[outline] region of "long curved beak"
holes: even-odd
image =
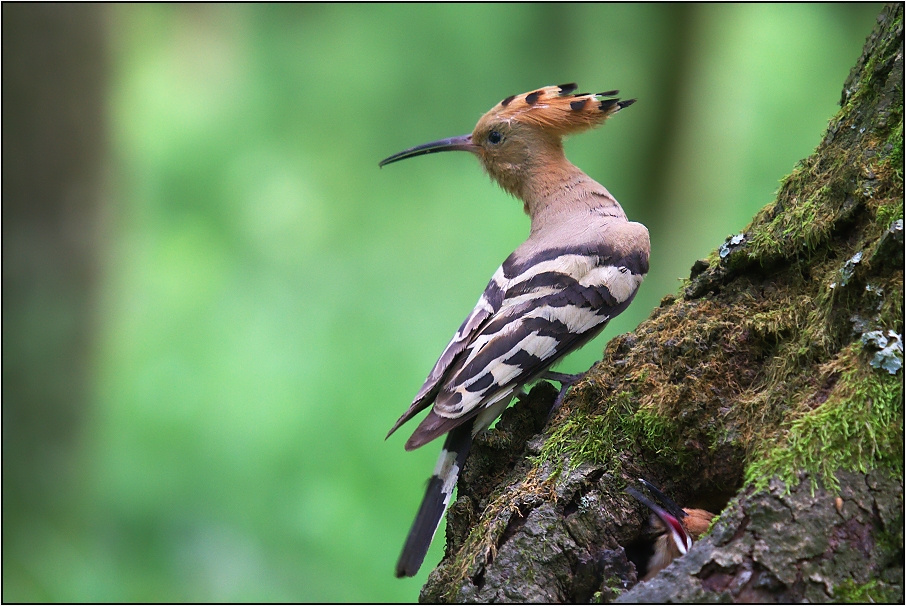
[[[416,146],[398,153],[386,158],[379,163],[379,167],[401,160],[413,157],[437,152],[450,151],[467,151],[474,152],[478,150],[478,146],[472,144],[472,134],[449,138],[431,142]]]
[[[676,518],[680,520],[686,517],[686,513],[678,504],[668,497],[655,486],[644,478],[638,478],[639,481],[657,498],[663,503],[667,512]]]
[[[686,513],[680,509],[682,515],[679,519],[645,497],[631,486],[627,486],[626,492],[648,507],[662,522],[667,532],[669,532],[680,554],[685,555],[692,545],[692,540],[680,521],[681,517],[685,517]],[[653,485],[644,480],[640,480],[646,485],[650,487]],[[660,490],[654,489],[661,495]],[[673,501],[669,502],[675,505]]]

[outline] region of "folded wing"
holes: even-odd
[[[598,334],[610,319],[623,311],[632,300],[647,270],[647,260],[615,259],[598,251],[572,252],[565,250],[548,251],[517,263],[510,257],[497,272],[477,305],[446,349],[407,413],[395,424],[394,429],[434,401],[433,409],[416,430],[406,445],[407,451],[416,448],[471,419],[484,409],[509,397],[519,387],[535,379],[561,358]]]

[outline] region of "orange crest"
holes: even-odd
[[[635,98],[623,101],[613,97],[620,92],[616,90],[597,93],[572,94],[578,86],[574,83],[557,86],[548,86],[526,93],[506,98],[485,114],[479,121],[477,128],[495,122],[505,122],[514,121],[534,126],[562,136],[579,132],[599,125],[619,110],[635,102]]]

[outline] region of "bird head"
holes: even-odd
[[[693,538],[697,539],[706,531],[714,515],[704,510],[694,509],[684,509],[662,492],[654,485],[643,478],[639,478],[639,482],[649,490],[665,507],[661,507],[645,497],[632,487],[627,487],[627,492],[648,507],[667,532],[669,532],[680,553],[684,555],[692,545]]]
[[[380,166],[415,156],[444,151],[468,151],[475,154],[488,174],[510,193],[524,199],[524,187],[531,182],[531,175],[541,173],[544,168],[555,168],[565,160],[562,147],[562,137],[598,126],[619,110],[634,103],[635,99],[621,101],[614,97],[619,91],[573,94],[578,85],[572,83],[558,86],[548,86],[527,93],[507,97],[482,116],[471,134],[431,142],[408,149],[382,160]]]
[[[669,512],[653,502],[632,487],[627,487],[627,492],[649,508],[653,514],[653,519],[657,521],[657,526],[661,526],[670,537],[677,550],[679,555],[685,555],[692,546],[693,540],[682,521],[687,515],[685,511],[680,508],[655,488],[655,494],[662,499],[667,507],[672,510]],[[647,482],[642,480],[647,487],[654,488]]]

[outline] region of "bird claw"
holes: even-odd
[[[583,378],[588,373],[586,372],[575,374],[571,374],[548,371],[541,377],[546,380],[559,382],[561,387],[549,413],[548,418],[552,417],[562,404],[570,387]]]

